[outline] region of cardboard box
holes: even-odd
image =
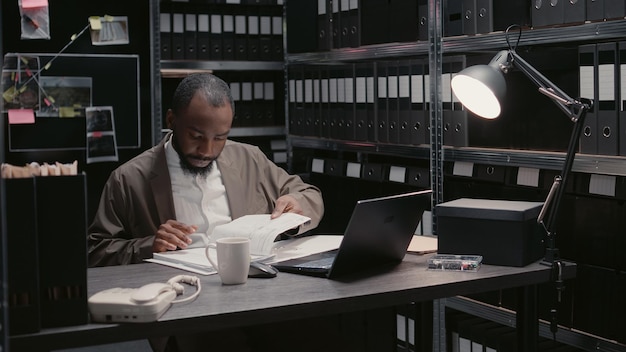
[[[436,205],[438,248],[438,254],[459,254],[482,255],[484,264],[511,266],[523,266],[538,260],[544,256],[545,250],[544,240],[545,231],[536,221],[543,203],[538,202],[514,201],[463,198]]]

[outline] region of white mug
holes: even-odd
[[[205,252],[206,256],[212,265],[217,271],[223,284],[231,285],[232,284],[242,284],[246,282],[248,277],[250,262],[250,242],[249,238],[241,237],[225,237],[217,240],[216,243],[211,243],[206,247]],[[209,250],[214,249],[217,253],[217,261],[213,259]]]

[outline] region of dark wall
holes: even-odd
[[[55,0],[49,3],[50,35],[51,39],[22,40],[19,9],[17,1],[3,1],[1,5],[2,16],[1,39],[4,43],[3,54],[10,53],[48,53],[54,55],[67,46],[62,54],[106,54],[139,55],[140,112],[138,132],[140,136],[139,147],[118,145],[119,162],[109,162],[86,164],[86,150],[59,150],[53,147],[59,144],[58,133],[49,133],[45,138],[49,138],[51,148],[25,152],[11,152],[8,148],[8,124],[4,122],[6,162],[19,165],[34,161],[41,163],[46,162],[57,162],[67,163],[78,160],[79,172],[85,172],[87,176],[88,192],[88,212],[90,221],[95,211],[102,187],[108,176],[114,168],[152,145],[152,105],[151,89],[152,85],[150,35],[150,0],[133,1],[133,6],[129,6],[129,2],[120,0],[106,1]],[[129,45],[92,46],[88,30],[70,44],[71,37],[87,26],[89,16],[128,16]],[[109,95],[118,99],[120,95],[132,88],[134,77],[128,77],[128,71],[110,64],[99,62],[95,64],[86,64],[75,69],[83,76],[90,65],[95,66],[93,76],[104,75],[111,83],[119,79],[119,84],[103,92],[97,92],[98,97]],[[75,124],[74,129],[69,136],[61,137],[79,140],[86,137],[81,124]],[[135,116],[114,116],[121,121],[116,126],[129,122],[124,120]],[[123,134],[129,132],[124,129],[116,132],[122,141],[127,140]],[[58,118],[52,118],[58,121],[46,121],[51,124],[68,122]],[[51,69],[62,65],[60,57],[57,66],[52,62]],[[128,104],[138,104],[129,97]],[[98,101],[94,95],[91,101]],[[71,68],[64,70],[71,73]]]

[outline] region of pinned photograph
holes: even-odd
[[[40,109],[37,116],[54,117],[85,117],[85,109],[92,105],[92,77],[63,77],[43,76],[39,78],[40,83],[41,95]]]
[[[103,107],[90,107],[86,108],[86,122],[87,154],[87,163],[91,163],[109,161],[118,161],[116,138],[114,124],[113,108],[109,106]]]
[[[92,44],[96,46],[129,44],[128,23],[128,18],[125,16],[105,16],[101,17],[97,16],[89,17],[90,29],[90,33]]]

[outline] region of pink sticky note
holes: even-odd
[[[48,0],[22,0],[22,8],[28,8],[47,7],[48,5]]]
[[[35,117],[33,109],[8,109],[8,118],[9,124],[35,124]]]

